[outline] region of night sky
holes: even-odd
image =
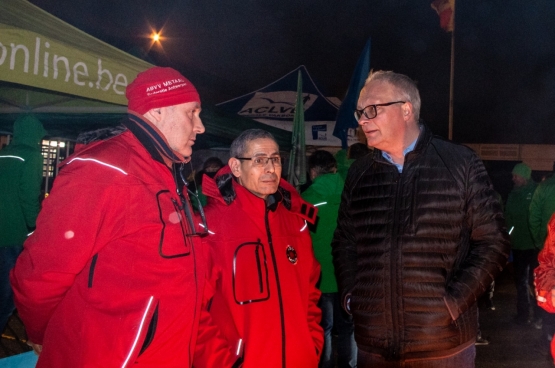
[[[151,63],[177,68],[196,85],[204,102],[219,103],[263,87],[303,64],[327,96],[344,97],[352,72],[367,39],[372,38],[371,67],[405,73],[418,82],[423,102],[421,116],[436,134],[447,137],[448,127],[450,52],[451,35],[440,28],[438,16],[430,6],[431,0],[332,1],[300,0],[261,1],[247,0],[234,1],[146,0],[125,1],[99,0],[32,0],[31,2],[67,22],[102,40],[136,56],[144,55]],[[555,0],[458,0],[456,12],[455,47],[454,141],[469,143],[508,143],[555,144]],[[163,50],[155,46],[148,51],[150,43],[147,37],[151,30],[162,30]]]

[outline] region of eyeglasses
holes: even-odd
[[[259,157],[246,158],[242,157],[235,157],[236,159],[243,160],[249,160],[253,162],[253,166],[258,167],[265,167],[268,163],[270,161],[272,162],[273,166],[281,166],[281,158],[280,156],[276,156],[268,157],[261,156]]]
[[[363,115],[368,119],[372,119],[376,117],[377,115],[377,107],[383,106],[387,106],[400,103],[406,103],[406,101],[394,101],[396,102],[392,102],[380,104],[369,105],[360,110],[355,109],[354,113],[355,119],[356,117],[357,122],[361,119]]]

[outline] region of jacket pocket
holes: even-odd
[[[240,305],[268,300],[270,295],[269,292],[269,280],[266,255],[263,244],[260,241],[243,243],[238,246],[235,252],[233,261],[232,280],[233,291],[235,302]]]
[[[152,342],[153,339],[156,331],[158,316],[158,308],[159,306],[157,305],[150,321],[146,336],[140,351],[139,356],[149,347]]]
[[[125,359],[121,367],[124,368],[134,364],[140,354],[144,353],[152,342],[155,334],[158,316],[158,301],[152,296],[150,296],[144,309],[138,314],[134,315],[134,318],[126,322],[127,327],[131,327],[126,332],[129,339],[129,349],[125,354]]]
[[[174,258],[188,256],[191,250],[191,241],[190,236],[192,233],[191,229],[185,218],[184,213],[180,207],[178,200],[172,197],[169,190],[162,190],[157,193],[157,200],[159,213],[159,217],[162,227],[160,234],[159,245],[159,253],[162,258]]]
[[[88,283],[88,288],[92,288],[93,284],[94,274],[97,260],[98,256],[98,253],[93,256],[89,270]]]

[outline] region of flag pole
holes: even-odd
[[[450,73],[450,84],[449,105],[448,139],[453,140],[453,111],[454,89],[454,74],[455,52],[455,2],[453,2],[453,12],[452,16],[453,28],[451,32],[451,50]]]

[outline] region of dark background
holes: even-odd
[[[449,81],[451,35],[439,28],[439,17],[430,6],[431,0],[334,1],[298,0],[263,1],[171,0],[121,0],[30,0],[35,4],[76,27],[123,50],[162,66],[171,66],[183,72],[198,88],[204,102],[219,103],[263,87],[304,63],[325,94],[343,99],[353,70],[368,38],[372,39],[371,68],[393,70],[409,75],[418,82],[423,101],[422,116],[436,134],[447,137],[448,127]],[[491,0],[458,0],[456,11],[455,48],[454,141],[469,143],[504,143],[555,144],[555,1]],[[152,45],[148,37],[152,30],[162,30],[162,46]]]

